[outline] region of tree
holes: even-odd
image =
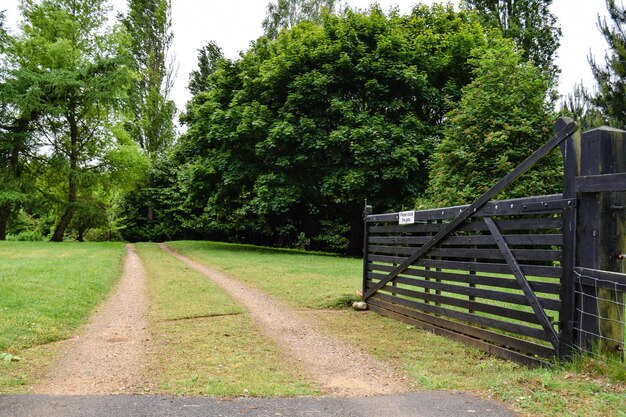
[[[215,42],[211,41],[198,50],[198,68],[190,73],[190,79],[188,87],[192,95],[196,95],[204,91],[209,91],[210,87],[208,79],[210,75],[214,73],[217,68],[220,61],[224,59],[224,54],[220,47]]]
[[[425,190],[428,176],[427,161],[445,115],[460,96],[462,87],[471,81],[470,51],[485,42],[484,30],[468,13],[456,13],[452,7],[438,5],[431,8],[419,5],[408,16],[386,15],[376,7],[365,13],[348,11],[342,16],[328,16],[321,26],[312,22],[302,22],[290,30],[281,32],[275,41],[262,36],[238,61],[221,60],[217,70],[208,79],[207,91],[193,97],[182,120],[188,128],[175,149],[176,187],[183,198],[179,206],[187,215],[180,218],[180,230],[204,237],[283,246],[298,246],[309,240],[311,248],[357,253],[361,250],[363,201],[366,197],[379,210],[411,208],[416,197]]]
[[[557,69],[554,62],[561,35],[561,30],[556,24],[558,19],[548,10],[553,0],[463,0],[464,7],[477,12],[485,26],[497,28],[504,37],[513,39],[517,47],[523,50],[523,58],[531,61],[554,80],[557,74]]]
[[[276,38],[282,29],[289,29],[295,26],[302,21],[306,20],[321,23],[323,9],[327,9],[329,12],[333,12],[337,4],[337,0],[277,0],[277,3],[270,2],[267,7],[267,14],[262,24],[267,36],[272,39]]]
[[[609,45],[610,53],[605,56],[605,66],[598,65],[592,55],[588,58],[598,86],[597,94],[592,99],[593,103],[599,107],[612,126],[622,129],[626,128],[626,10],[623,6],[618,6],[614,0],[607,0],[606,5],[613,25],[609,26],[606,20],[599,20],[598,27]]]
[[[443,141],[436,147],[431,165],[429,194],[436,205],[468,204],[482,194],[541,146],[552,134],[554,117],[550,105],[545,102],[546,93],[551,86],[544,74],[516,52],[512,43],[506,40],[494,40],[489,48],[474,50],[475,78],[463,91],[462,99],[446,117]],[[561,170],[560,155],[554,151],[542,163],[516,182],[501,195],[508,197],[518,197],[558,192],[561,188]]]
[[[122,22],[130,36],[134,70],[136,74],[135,84],[131,90],[128,101],[132,115],[128,128],[141,147],[154,157],[168,148],[175,138],[174,118],[176,111],[175,105],[169,96],[175,77],[173,63],[167,58],[173,38],[171,27],[171,0],[128,0],[129,13]]]
[[[115,112],[129,86],[130,72],[124,48],[125,39],[119,28],[106,28],[108,8],[106,0],[22,0],[21,9],[24,19],[21,29],[23,33],[14,43],[11,59],[16,71],[14,75],[17,79],[28,80],[30,87],[27,91],[33,104],[32,111],[37,115],[36,134],[43,139],[48,149],[46,157],[49,164],[54,164],[56,171],[65,174],[65,196],[51,241],[61,241],[71,221],[82,190],[108,166],[105,156],[116,144],[110,131],[115,122]]]
[[[0,69],[0,240],[6,239],[8,221],[17,208],[28,199],[29,182],[26,177],[28,158],[32,155],[36,145],[32,133],[32,119],[37,117],[32,105],[32,97],[27,93],[31,86],[28,77],[15,77],[16,68],[12,67],[10,63],[10,57],[13,39],[4,28],[4,13],[0,11],[0,59],[2,63]]]
[[[559,115],[569,117],[577,121],[581,131],[584,131],[604,125],[608,123],[601,111],[593,102],[593,95],[582,84],[576,84],[572,92],[567,95],[561,102]]]

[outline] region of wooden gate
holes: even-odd
[[[557,121],[557,135],[471,205],[427,210],[372,215],[370,207],[366,207],[363,282],[363,295],[371,309],[381,314],[405,321],[423,329],[458,340],[496,355],[533,365],[555,355],[567,357],[575,350],[598,349],[623,362],[626,304],[626,132],[605,127],[574,135],[578,126],[570,119],[562,118]],[[564,194],[507,200],[490,201],[503,189],[559,144],[564,157]]]
[[[576,131],[578,126],[571,120],[559,119],[557,135],[471,205],[430,210],[383,214],[371,214],[371,209],[366,207],[363,288],[364,298],[372,310],[384,315],[405,321],[421,328],[462,341],[496,355],[534,365],[544,357],[554,356],[562,350],[562,300],[567,298],[569,311],[573,311],[569,289],[560,284],[564,274],[571,274],[574,266],[572,254],[564,249],[565,239],[571,239],[570,220],[576,204],[575,196],[566,194],[497,201],[490,201],[503,189]]]

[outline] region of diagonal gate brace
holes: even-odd
[[[558,350],[559,344],[559,338],[543,308],[538,298],[532,289],[526,277],[501,233],[494,220],[490,217],[484,217],[483,219],[495,240],[503,256],[516,279],[545,332],[548,336],[554,348]]]
[[[407,259],[392,270],[389,275],[371,287],[362,297],[366,300],[387,284],[409,268],[412,264],[423,256],[468,218],[511,183],[534,165],[538,161],[578,130],[578,125],[572,119],[564,118],[567,124],[560,129],[554,137],[531,155],[512,171],[500,180],[496,184],[460,213],[450,222],[445,225],[433,238],[428,241]]]

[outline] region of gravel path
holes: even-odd
[[[146,326],[145,272],[133,245],[127,245],[127,254],[124,261],[123,274],[114,293],[102,306],[81,335],[71,340],[65,353],[53,367],[51,373],[40,383],[32,388],[32,392],[61,395],[107,394],[140,392],[144,384],[143,373],[144,347],[146,340],[145,330]]]
[[[385,395],[406,392],[412,390],[404,376],[389,366],[350,346],[335,338],[323,335],[293,309],[262,293],[245,285],[239,281],[179,254],[164,244],[160,244],[162,249],[211,279],[249,310],[251,315],[264,331],[267,336],[274,340],[285,353],[299,362],[310,377],[321,385],[328,395],[337,396],[358,396]]]

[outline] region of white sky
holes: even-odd
[[[251,41],[259,37],[262,33],[261,23],[264,17],[268,0],[172,0],[172,11],[174,40],[172,49],[178,63],[178,77],[171,96],[182,111],[190,95],[186,88],[188,83],[189,73],[197,66],[197,50],[210,40],[215,41],[223,50],[227,57],[236,58],[239,52],[247,49]],[[571,92],[575,83],[583,82],[585,86],[592,87],[594,83],[586,58],[592,53],[598,61],[603,61],[606,45],[597,28],[598,14],[606,15],[605,0],[553,0],[552,10],[559,20],[562,31],[561,46],[558,52],[557,64],[561,69],[559,92],[564,95]],[[409,12],[413,4],[419,3],[432,4],[435,0],[377,0],[383,10],[387,10],[392,6],[398,6],[403,13]],[[20,18],[17,10],[18,0],[0,0],[0,10],[6,9],[8,27],[15,28]],[[374,0],[347,0],[346,3],[355,8],[367,8]],[[123,12],[126,8],[127,0],[109,0],[116,10]],[[453,0],[452,3],[458,6],[459,0]]]

